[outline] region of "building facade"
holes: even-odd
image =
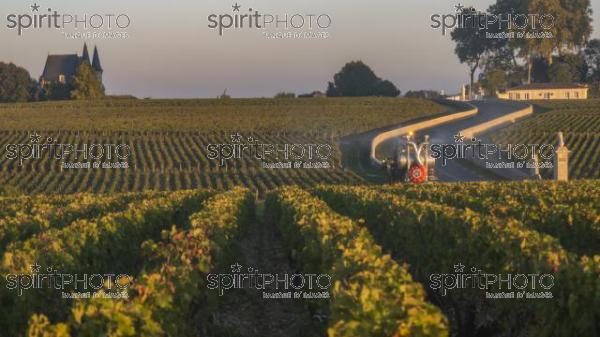
[[[510,100],[556,100],[587,99],[589,89],[586,85],[574,83],[534,83],[532,84],[522,85],[507,90],[501,93],[497,93],[498,98]]]
[[[90,59],[87,44],[84,43],[83,51],[81,57],[76,54],[56,55],[48,55],[43,72],[40,78],[40,85],[44,88],[54,83],[68,84],[72,80],[76,73],[78,67],[85,62],[89,63],[102,84],[103,67],[102,67],[97,47],[94,47],[94,52],[91,62]]]

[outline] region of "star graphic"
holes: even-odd
[[[30,134],[30,141],[33,143],[38,143],[40,141],[41,137],[37,132],[33,132],[35,133]]]
[[[462,142],[460,143],[464,142],[464,136],[459,132],[458,134],[454,136],[454,141],[457,142]]]
[[[239,273],[241,270],[242,266],[238,263],[237,263],[233,265],[231,265],[232,274],[233,273]]]
[[[233,11],[236,12],[236,11],[239,12],[240,10],[241,5],[240,7],[236,1],[235,5],[231,6],[233,7]]]
[[[33,3],[35,4],[31,6],[32,10],[32,12],[34,11],[38,12],[36,11],[39,11],[40,6],[38,5],[37,4],[37,3]]]
[[[461,10],[465,7],[462,4],[458,3],[459,4],[455,5],[456,12],[458,12],[463,11]]]
[[[458,273],[462,273],[465,267],[462,263],[459,262],[458,264],[454,265],[454,271]]]
[[[35,264],[30,266],[31,272],[34,273],[38,273],[41,267],[37,262]]]
[[[242,137],[239,133],[235,133],[230,136],[232,142],[235,143],[240,143],[242,141]]]

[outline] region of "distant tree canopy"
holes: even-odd
[[[586,82],[588,75],[588,68],[583,51],[578,53],[567,53],[553,58],[553,63],[551,64],[544,57],[535,57],[532,62],[532,82],[540,83],[551,82]]]
[[[600,39],[594,39],[590,40],[584,52],[585,60],[588,67],[588,74],[589,78],[593,81],[600,81]]]
[[[296,98],[296,94],[291,92],[279,92],[273,97],[276,99],[285,99]]]
[[[482,79],[481,82],[482,86],[485,90],[487,95],[491,96],[495,94],[496,92],[507,88],[508,84],[508,78],[505,71],[499,68],[495,68],[488,71]]]
[[[571,68],[569,64],[563,63],[554,63],[548,67],[548,77],[550,82],[561,83],[565,83],[572,82],[574,79],[573,73],[571,72]]]
[[[67,83],[53,82],[45,87],[45,97],[49,100],[67,100],[71,99],[71,93],[73,89],[72,83]]]
[[[589,88],[590,88],[588,96],[591,98],[600,98],[600,82],[598,81],[594,82],[592,82],[589,84]]]
[[[588,78],[589,66],[586,62],[584,50],[579,51],[581,52],[575,53],[565,53],[557,57],[556,60],[557,62],[567,64],[573,77],[573,81],[581,82],[585,82]]]
[[[71,99],[78,100],[89,100],[100,99],[105,97],[104,87],[91,66],[88,62],[83,62],[77,69],[77,71],[73,79],[72,90],[70,94]]]
[[[411,90],[407,92],[406,92],[404,96],[404,97],[411,98],[434,99],[436,99],[441,97],[440,93],[436,91],[432,90]]]
[[[0,102],[19,102],[49,100],[67,100],[71,99],[80,100],[84,100],[99,99],[105,97],[105,90],[100,80],[90,65],[86,62],[82,63],[78,68],[74,77],[67,80],[66,83],[54,82],[42,87],[35,81],[31,77],[27,70],[10,63],[9,64],[0,62]]]
[[[484,73],[478,77],[488,83],[481,83],[486,90],[494,90],[497,82],[504,84],[504,80],[498,71],[504,71],[508,87],[524,83],[568,81],[587,82],[600,81],[600,40],[589,40],[592,31],[591,4],[590,0],[496,0],[485,12],[477,11],[473,8],[463,8],[460,14],[463,22],[476,22],[471,20],[472,15],[485,17],[486,12],[503,18],[510,14],[514,18],[518,15],[522,17],[541,13],[552,16],[554,20],[552,25],[543,26],[530,18],[525,25],[491,24],[484,29],[468,24],[455,28],[451,34],[455,44],[455,52],[460,62],[468,66],[472,86],[477,70],[481,69]],[[507,38],[488,38],[488,33],[508,36],[521,34],[525,37]],[[541,34],[550,35],[542,38],[527,38]]]
[[[376,96],[397,97],[401,93],[392,82],[378,78],[370,67],[365,64],[361,61],[353,61],[344,66],[339,73],[335,74],[334,78],[334,82],[329,82],[327,92],[327,96],[331,97],[346,96],[350,97],[369,96]]]
[[[456,42],[455,52],[458,57],[460,62],[466,64],[469,68],[470,82],[469,88],[473,88],[476,70],[479,68],[484,54],[492,47],[491,42],[494,40],[486,38],[485,31],[476,27],[466,25],[466,26],[454,29],[451,34],[452,40]],[[482,14],[473,8],[463,8],[460,14],[461,15],[466,18],[472,18]],[[472,91],[469,91],[469,97],[472,97]]]
[[[314,91],[310,93],[300,94],[296,97],[301,98],[317,98],[324,97],[325,95],[323,92],[319,91]]]
[[[29,100],[35,83],[26,69],[17,66],[12,63],[7,64],[0,61],[0,102],[23,102]]]

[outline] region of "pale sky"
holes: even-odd
[[[265,14],[328,14],[332,19],[329,39],[297,40],[268,40],[257,30],[228,31],[222,36],[207,27],[209,14],[232,14],[232,7],[237,1],[209,0],[110,0],[96,1],[72,0],[0,0],[0,61],[15,63],[28,69],[35,79],[41,75],[47,54],[81,53],[83,39],[67,39],[57,29],[26,30],[21,37],[7,27],[9,14],[32,14],[31,4],[40,4],[42,14],[50,7],[62,14],[127,14],[131,19],[131,26],[127,29],[128,39],[101,39],[85,40],[91,48],[98,44],[103,67],[105,86],[110,94],[131,94],[141,97],[171,98],[216,97],[226,88],[233,97],[270,97],[281,90],[301,93],[325,89],[327,83],[346,62],[360,59],[370,65],[379,76],[391,80],[404,92],[413,89],[430,89],[457,92],[461,84],[467,82],[467,68],[459,63],[453,52],[454,45],[450,38],[431,28],[430,16],[435,13],[452,14],[456,3],[445,0],[374,0],[366,1],[330,0],[278,0],[237,0],[243,11],[251,7]],[[600,37],[600,0],[592,0],[594,37]],[[493,0],[473,1],[461,3],[485,10]]]

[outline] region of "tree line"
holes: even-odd
[[[96,75],[89,63],[84,62],[79,65],[75,74],[72,78],[68,78],[65,83],[56,82],[43,86],[37,81],[32,78],[27,70],[12,63],[6,63],[0,62],[0,103],[20,102],[54,100],[65,100],[69,99],[80,100],[97,99],[105,96],[105,90],[101,82]]]
[[[529,22],[525,25],[495,24],[482,29],[476,25],[465,25],[454,29],[450,35],[455,43],[455,52],[460,62],[469,66],[469,93],[478,87],[483,88],[489,96],[497,91],[525,83],[564,82],[576,82],[589,83],[592,88],[592,96],[600,96],[600,40],[589,40],[592,32],[592,12],[590,0],[498,0],[486,10],[478,11],[471,7],[462,8],[459,13],[465,23],[487,15],[507,18],[509,14],[514,18],[534,14],[551,16],[553,20],[552,24],[543,27]],[[529,37],[544,32],[549,37],[525,38],[514,38],[517,32]],[[500,36],[503,32],[508,38],[490,38],[490,35]],[[479,69],[479,78],[474,77]]]
[[[302,98],[319,97],[323,96],[332,97],[398,97],[402,92],[390,81],[379,78],[371,68],[361,60],[346,63],[339,72],[335,74],[332,81],[328,82],[326,91],[324,94],[319,91],[314,91],[310,93],[298,95],[292,92],[279,92],[273,97],[279,99]]]

